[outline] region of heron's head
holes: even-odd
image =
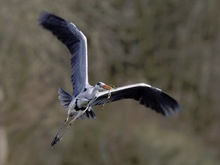
[[[107,85],[106,84],[102,82],[98,82],[95,86],[95,88],[99,91],[110,90],[111,88],[111,86]]]

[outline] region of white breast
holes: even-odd
[[[86,98],[78,98],[77,102],[77,106],[80,107],[86,107],[88,104],[90,100]]]

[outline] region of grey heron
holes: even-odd
[[[68,93],[61,88],[60,87],[58,91],[59,97],[58,97],[63,107],[67,109],[67,116],[51,143],[52,148],[61,140],[65,133],[75,120],[81,117],[95,118],[95,114],[92,109],[95,105],[101,105],[123,99],[133,99],[137,101],[141,104],[156,111],[157,112],[165,116],[181,110],[181,107],[176,100],[158,88],[149,85],[144,83],[141,83],[114,88],[102,82],[98,82],[95,86],[91,86],[88,81],[88,73],[87,50],[87,40],[85,36],[73,23],[63,19],[53,14],[45,12],[42,12],[39,17],[39,24],[44,28],[52,32],[68,49],[70,53],[71,63],[71,80],[73,87],[73,93],[71,94]],[[72,119],[62,133],[60,133],[70,117],[73,118]]]

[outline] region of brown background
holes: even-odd
[[[166,0],[162,1],[154,0],[68,0],[64,1],[58,0],[51,1],[41,0],[11,0],[1,2],[0,9],[0,136],[0,165],[22,165],[26,164],[37,165],[62,165],[79,164],[86,165],[90,164],[121,165],[171,165],[215,165],[219,164],[220,148],[220,112],[219,108],[220,60],[220,0],[214,0]],[[122,101],[106,105],[103,112],[100,107],[95,108],[97,119],[77,121],[55,150],[50,150],[50,141],[66,115],[57,98],[57,87],[62,87],[71,93],[70,70],[68,50],[51,34],[40,27],[37,21],[39,15],[42,10],[49,11],[73,22],[84,32],[88,39],[89,57],[89,78],[92,85],[100,81],[117,86],[140,82],[144,82],[160,88],[175,98],[182,104],[184,111],[176,116],[165,118],[151,110],[146,108],[131,100]]]

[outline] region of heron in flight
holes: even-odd
[[[71,94],[68,93],[61,88],[60,87],[58,91],[59,97],[58,97],[63,107],[67,109],[67,116],[51,143],[51,147],[54,147],[61,140],[65,133],[75,120],[82,117],[95,118],[95,114],[92,109],[95,105],[101,105],[123,99],[133,99],[137,101],[141,104],[156,111],[157,112],[165,116],[172,114],[181,110],[181,108],[177,101],[170,96],[159,89],[144,83],[141,83],[114,88],[102,82],[98,82],[96,85],[92,86],[89,84],[88,79],[87,40],[85,36],[73,23],[63,19],[53,14],[45,12],[41,12],[39,19],[39,24],[44,28],[52,32],[68,49],[70,53],[71,63],[71,80],[73,87],[73,93]],[[64,130],[63,129],[67,122],[70,117],[72,120],[68,124]]]

